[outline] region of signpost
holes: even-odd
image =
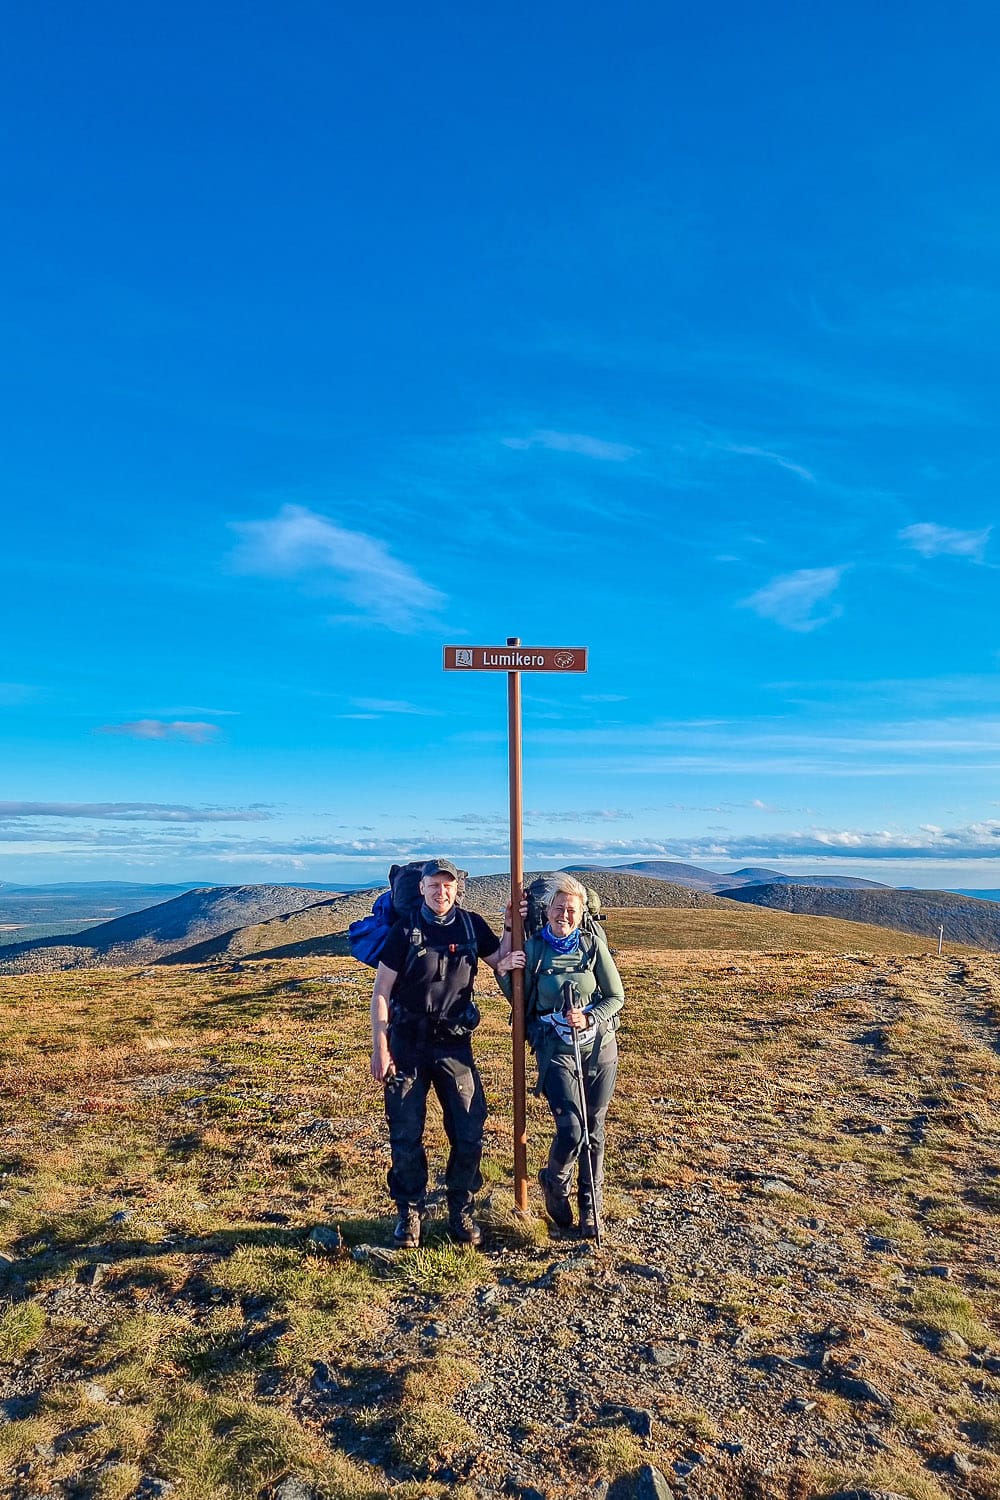
[[[504,646],[445,646],[443,667],[447,671],[495,671],[508,673],[508,695],[510,852],[512,952],[524,948],[524,931],[520,905],[523,895],[523,809],[522,786],[521,672],[583,673],[587,671],[587,647],[526,647],[516,638],[508,638]],[[513,1052],[514,1188],[516,1208],[523,1213],[528,1211],[525,1054],[524,970],[512,970],[512,1044]]]

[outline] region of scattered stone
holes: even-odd
[[[958,1361],[967,1359],[970,1352],[969,1346],[959,1334],[946,1329],[935,1338],[935,1351],[944,1357]]]
[[[316,1225],[310,1231],[307,1237],[307,1245],[323,1254],[333,1254],[340,1251],[343,1247],[343,1239],[338,1229],[332,1226],[324,1225]]]
[[[514,1497],[518,1500],[545,1500],[545,1496],[533,1485],[521,1482],[509,1475],[505,1485],[506,1493]]]
[[[485,1287],[479,1291],[477,1299],[480,1305],[485,1306],[493,1305],[498,1301],[499,1293],[497,1287]]]
[[[828,1377],[834,1391],[852,1400],[872,1403],[889,1412],[893,1411],[893,1404],[890,1398],[876,1386],[867,1380],[832,1369]]]
[[[292,1474],[280,1481],[273,1490],[273,1500],[314,1500],[314,1492],[311,1486],[299,1476]]]
[[[447,1334],[447,1330],[445,1326],[439,1322],[434,1321],[425,1325],[421,1331],[423,1337],[434,1339],[445,1337]]]
[[[966,1478],[971,1477],[974,1472],[974,1466],[966,1456],[958,1452],[953,1452],[949,1458],[949,1462],[954,1472],[961,1477]]]
[[[922,1273],[925,1276],[949,1281],[952,1277],[952,1267],[945,1265],[933,1265],[923,1268]]]
[[[673,1500],[672,1492],[663,1473],[657,1467],[647,1464],[640,1468],[637,1478],[635,1493],[636,1500]]]
[[[23,1397],[11,1396],[4,1398],[0,1398],[0,1426],[19,1420],[29,1415],[33,1409],[36,1397]]]
[[[337,1393],[341,1390],[340,1384],[333,1375],[326,1363],[322,1361],[314,1361],[311,1382],[312,1389],[322,1394],[327,1395]]]
[[[165,1500],[173,1491],[175,1487],[174,1483],[166,1479],[151,1475],[144,1475],[137,1489],[136,1494],[142,1500]]]
[[[824,1500],[906,1500],[906,1497],[901,1495],[897,1492],[881,1490],[856,1489],[835,1492],[826,1496]]]
[[[664,1280],[663,1271],[644,1263],[628,1262],[621,1269],[627,1273],[651,1280],[660,1281]]]
[[[653,1345],[648,1347],[646,1353],[648,1361],[656,1366],[666,1369],[675,1369],[683,1362],[687,1353],[682,1349],[666,1345]]]
[[[982,1363],[982,1367],[990,1373],[995,1374],[1000,1374],[1000,1358],[991,1355],[983,1358]]]
[[[83,1396],[90,1404],[102,1404],[108,1401],[108,1392],[103,1386],[96,1382],[88,1382],[84,1387]]]
[[[789,1410],[801,1413],[808,1413],[815,1409],[817,1405],[817,1401],[799,1397],[792,1399],[789,1403]]]
[[[135,1216],[132,1212],[125,1210],[118,1210],[110,1217],[110,1223],[114,1225],[122,1225],[131,1221]]]
[[[616,1403],[606,1402],[599,1407],[598,1414],[607,1425],[624,1425],[637,1436],[645,1438],[651,1437],[653,1428],[653,1413],[647,1410]]]
[[[798,1195],[798,1189],[783,1179],[776,1177],[765,1177],[759,1181],[759,1190],[767,1196],[775,1197]]]
[[[397,1264],[397,1257],[400,1252],[370,1245],[364,1244],[354,1247],[351,1253],[353,1259],[357,1262],[386,1268],[393,1267]]]
[[[103,1281],[105,1274],[112,1269],[111,1264],[106,1262],[98,1262],[82,1270],[80,1279],[82,1283],[91,1287],[96,1287]]]
[[[555,1262],[550,1265],[546,1274],[551,1276],[555,1274],[579,1271],[584,1268],[580,1265],[580,1256],[573,1256]]]

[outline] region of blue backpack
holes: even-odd
[[[415,920],[422,901],[419,886],[423,861],[413,861],[405,865],[393,865],[389,872],[389,889],[377,896],[370,914],[350,924],[347,932],[351,955],[371,968],[377,968],[391,929],[401,919]],[[460,872],[458,894],[459,900],[464,892],[464,872]]]
[[[397,919],[393,906],[391,890],[386,890],[376,899],[370,914],[350,924],[347,932],[351,955],[370,967],[376,968],[392,927]]]

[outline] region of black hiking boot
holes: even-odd
[[[393,1233],[393,1244],[399,1248],[419,1248],[422,1226],[424,1215],[416,1205],[400,1205],[398,1218]]]
[[[566,1229],[572,1227],[573,1221],[572,1207],[568,1196],[558,1194],[553,1190],[546,1167],[538,1172],[538,1181],[542,1190],[545,1209],[548,1216],[559,1229]]]
[[[480,1226],[472,1219],[469,1209],[454,1210],[449,1213],[449,1236],[457,1243],[477,1247],[482,1241],[482,1232]]]

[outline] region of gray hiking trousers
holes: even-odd
[[[573,1054],[559,1054],[550,1061],[544,1075],[542,1089],[552,1111],[557,1132],[551,1144],[548,1163],[548,1179],[551,1190],[557,1197],[568,1197],[573,1185],[574,1168],[583,1150],[583,1117]],[[591,1145],[591,1161],[599,1211],[601,1204],[605,1140],[605,1124],[617,1077],[618,1051],[615,1031],[609,1027],[582,1059],[587,1122]],[[585,1161],[579,1161],[578,1200],[582,1203],[590,1202],[590,1183]]]

